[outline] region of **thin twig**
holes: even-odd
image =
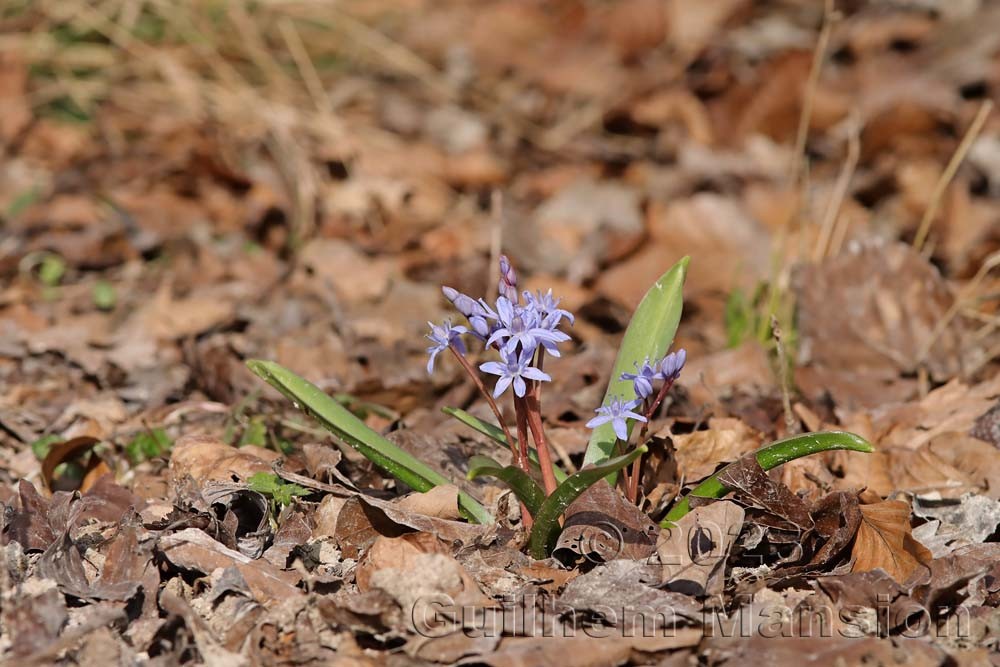
[[[930,336],[920,348],[916,359],[918,364],[923,363],[926,359],[934,345],[945,331],[962,307],[971,297],[989,272],[1000,265],[1000,250],[988,256],[975,275],[964,287],[961,295],[957,296],[945,315],[939,319]]]
[[[928,235],[930,226],[938,211],[945,191],[955,176],[959,167],[983,128],[988,117],[994,106],[992,100],[985,100],[981,106],[948,164],[938,180],[933,191],[929,205],[922,218],[912,245],[917,252],[921,252]]]
[[[812,259],[817,263],[829,254],[834,254],[839,251],[842,240],[846,233],[847,224],[838,226],[839,215],[860,156],[860,146],[859,131],[856,122],[852,119],[850,123],[848,141],[848,150],[846,159],[836,182],[827,205],[821,225],[820,235],[815,246]],[[835,228],[839,234],[837,243],[833,242]],[[842,228],[844,233],[839,233]]]
[[[776,345],[779,367],[779,381],[782,394],[782,400],[786,430],[788,435],[797,435],[800,431],[799,423],[795,416],[791,406],[790,391],[788,384],[789,366],[782,339],[782,332],[777,317],[772,313],[770,320],[772,333]]]
[[[791,172],[794,182],[800,182],[800,173],[804,160],[809,128],[811,122],[815,95],[818,87],[819,79],[836,16],[834,9],[834,0],[826,0],[824,6],[824,14],[819,36],[815,47],[811,66],[803,96],[803,102],[798,125]]]

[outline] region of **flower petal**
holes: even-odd
[[[592,429],[607,423],[612,420],[612,416],[605,414],[600,414],[587,422],[585,426]]]
[[[628,434],[626,420],[622,417],[618,416],[612,420],[613,428],[617,437],[621,440],[626,441],[628,438]]]
[[[502,376],[506,373],[506,366],[497,361],[483,362],[479,367],[480,371],[490,374]]]

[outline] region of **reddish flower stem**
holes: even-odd
[[[465,356],[452,345],[448,347],[475,384],[490,406],[504,434],[517,465],[527,473],[531,473],[527,456],[527,428],[522,429],[522,423],[523,419],[520,413],[517,414],[520,448],[515,443],[506,421],[498,407],[495,400]],[[533,523],[533,519],[523,503],[519,503],[524,527],[529,530]]]
[[[640,444],[644,442],[651,422],[655,412],[662,402],[674,383],[674,380],[670,380],[663,383],[663,384],[652,402],[646,401],[644,416],[647,420],[642,425],[638,441]],[[638,489],[641,472],[642,457],[640,456],[633,463],[626,484],[626,496],[630,502],[635,503],[638,501]]]
[[[475,384],[487,401],[499,423],[514,457],[517,459],[519,455],[518,450],[508,426],[492,395],[487,389],[479,376],[464,355],[456,349],[452,344],[449,348]]]

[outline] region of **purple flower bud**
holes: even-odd
[[[634,390],[638,399],[645,399],[653,394],[653,383],[661,377],[657,369],[659,365],[657,362],[650,363],[648,357],[644,362],[640,368],[636,363],[637,368],[636,373],[622,373],[619,379],[632,381]]]
[[[488,322],[484,316],[475,315],[469,318],[469,322],[471,326],[471,333],[483,340],[489,337],[492,331]]]
[[[667,355],[662,361],[660,365],[660,374],[665,381],[673,381],[678,378],[686,361],[686,349],[682,349]]]
[[[502,254],[499,259],[500,271],[500,277],[498,283],[498,290],[499,294],[507,298],[513,303],[518,303],[517,278],[516,273],[507,256]]]
[[[485,316],[485,311],[481,305],[471,297],[462,293],[455,289],[447,286],[442,286],[442,291],[445,296],[461,314],[468,318],[475,316]]]

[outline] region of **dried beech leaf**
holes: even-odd
[[[899,500],[887,500],[878,503],[860,506],[862,518],[852,551],[852,572],[865,572],[881,568],[898,581],[903,582],[918,568],[928,565],[932,558],[931,552],[912,537],[910,523],[910,508],[907,502]]]

